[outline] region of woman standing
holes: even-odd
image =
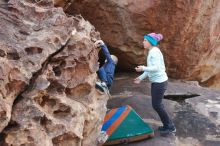
[[[164,94],[167,88],[168,81],[168,77],[165,71],[165,65],[163,57],[163,55],[160,50],[157,46],[158,42],[164,38],[161,34],[151,33],[150,34],[144,35],[144,39],[143,44],[144,48],[144,52],[146,55],[148,50],[147,61],[147,66],[143,66],[143,65],[135,67],[136,72],[143,72],[143,74],[138,77],[134,80],[134,83],[139,84],[144,78],[148,77],[151,83],[151,87],[152,105],[154,109],[158,114],[163,124],[163,126],[159,126],[158,129],[159,130],[161,134],[167,134],[176,132],[176,129],[174,125],[164,107],[162,100],[164,98]]]

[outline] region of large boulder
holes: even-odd
[[[214,87],[220,87],[220,75],[219,54],[220,46],[219,35],[220,29],[219,25],[220,17],[219,13],[220,5],[220,1],[214,0],[216,1],[192,0],[188,1],[176,0],[177,1],[169,0],[119,0],[84,0],[80,1],[74,1],[68,8],[66,12],[70,14],[82,14],[83,17],[87,19],[101,32],[101,36],[111,49],[111,52],[115,54],[119,57],[119,69],[133,70],[134,66],[141,64],[145,64],[145,57],[142,45],[143,37],[144,33],[157,32],[164,34],[164,39],[160,44],[160,48],[164,54],[169,76],[175,78],[181,78],[185,79],[198,80],[201,84]]]
[[[92,146],[96,145],[96,139],[106,111],[106,104],[108,97],[100,94],[96,91],[94,86],[97,77],[96,72],[98,68],[98,50],[94,48],[92,40],[99,38],[99,34],[91,24],[80,16],[72,17],[67,17],[62,8],[55,8],[53,0],[45,0],[41,1],[33,0],[10,0],[7,4],[4,0],[0,8],[0,47],[0,126],[1,136],[0,145],[10,145],[19,146],[23,145],[40,146],[66,146],[73,145]]]

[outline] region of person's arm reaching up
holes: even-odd
[[[106,45],[105,44],[100,46],[101,47],[104,54],[108,62],[114,62],[112,59],[110,54]]]
[[[102,50],[108,62],[114,62],[111,57],[111,56],[107,47],[102,40],[99,40],[95,42],[96,47],[101,47]]]

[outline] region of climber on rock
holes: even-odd
[[[111,86],[113,82],[115,69],[118,62],[118,58],[114,55],[112,55],[110,54],[108,49],[104,42],[101,40],[97,40],[94,44],[96,48],[101,48],[105,56],[105,61],[104,65],[100,68],[99,69],[97,73],[100,80],[101,81],[96,82],[96,88],[100,90],[102,92],[109,93],[109,89]]]

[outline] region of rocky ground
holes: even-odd
[[[160,119],[152,108],[151,104],[150,89],[150,84],[147,80],[138,85],[133,84],[133,79],[138,75],[130,74],[118,74],[115,79],[113,87],[111,88],[111,92],[112,98],[108,102],[108,108],[115,108],[119,107],[123,105],[129,105],[136,110],[136,111],[146,122],[150,124],[155,131],[155,136],[154,138],[138,142],[127,144],[129,146],[195,146],[219,146],[220,144],[220,91],[213,89],[204,88],[200,86],[195,82],[188,82],[184,81],[170,80],[167,91],[165,95],[165,101],[164,99],[165,106],[173,119],[177,129],[176,135],[171,135],[164,137],[160,136],[159,132],[156,130],[159,125],[161,125]]]

